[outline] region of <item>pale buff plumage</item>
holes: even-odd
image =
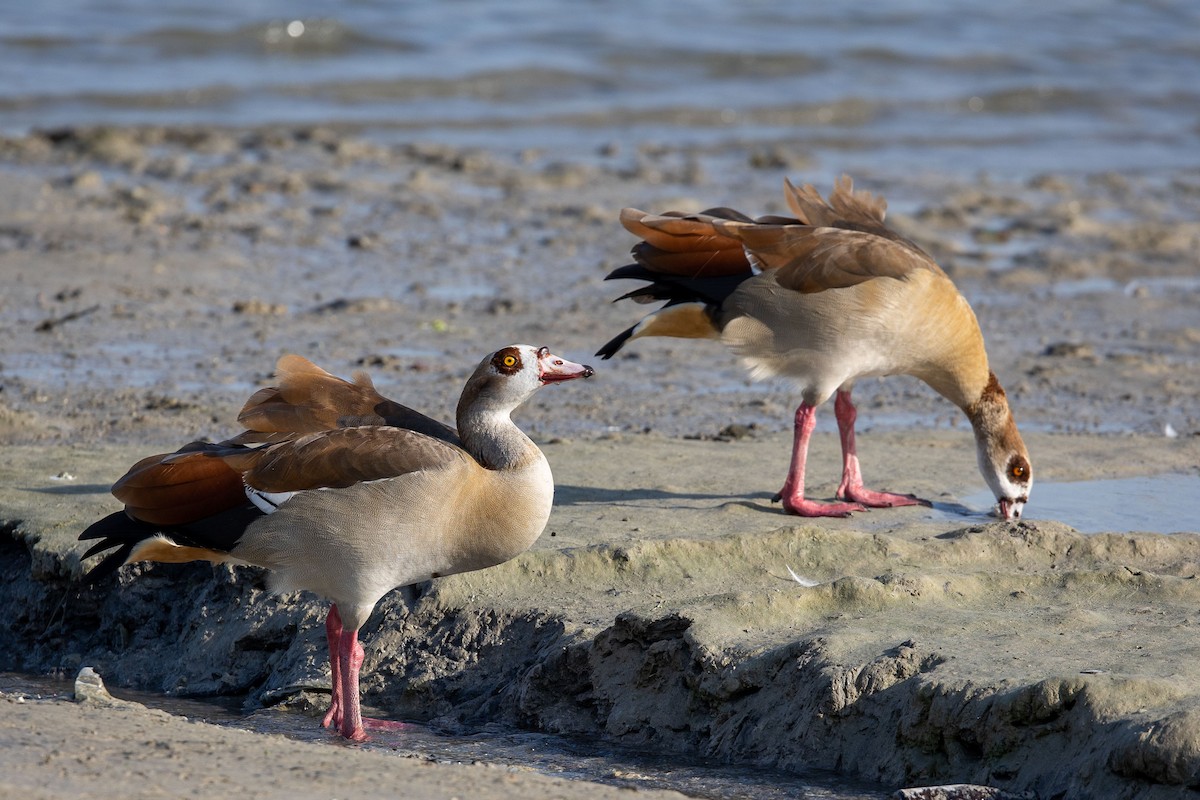
[[[366,738],[358,701],[358,672],[364,656],[356,634],[383,595],[399,586],[499,564],[528,549],[544,529],[553,501],[553,478],[543,453],[511,420],[510,413],[544,384],[592,375],[592,369],[560,359],[546,349],[514,344],[484,359],[466,384],[457,411],[457,430],[380,396],[364,375],[345,382],[295,355],[279,360],[278,385],[255,393],[238,418],[249,430],[227,443],[190,445],[175,453],[142,459],[112,490],[127,507],[90,527],[80,538],[102,540],[84,556],[112,549],[93,576],[139,560],[174,562],[201,560],[252,564],[269,569],[269,584],[277,591],[309,590],[333,602],[326,626],[330,646],[333,701],[324,721],[352,740]]]
[[[1002,389],[990,369],[983,339],[973,311],[949,278],[925,252],[884,225],[886,203],[842,179],[827,204],[810,185],[797,189],[787,182],[787,200],[795,216],[752,219],[724,207],[692,215],[675,212],[657,215],[625,208],[621,223],[642,240],[633,250],[637,263],[614,271],[609,277],[639,279],[649,284],[624,295],[640,302],[664,301],[668,304],[609,342],[599,353],[607,359],[632,339],[648,336],[716,337],[741,356],[756,377],[783,376],[795,381],[801,390],[792,463],[781,496],[787,510],[804,515],[841,515],[866,507],[920,503],[912,496],[875,492],[863,488],[854,441],[855,410],[849,396],[856,378],[907,373],[919,378],[962,409],[974,425],[979,466],[1005,517],[1019,517],[1032,483],[1030,462]],[[822,505],[804,497],[803,486],[807,446],[817,406],[836,394],[844,461],[838,496],[848,502]]]

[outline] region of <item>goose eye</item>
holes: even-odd
[[[1022,455],[1017,454],[1012,456],[1008,462],[1006,472],[1008,479],[1018,484],[1027,484],[1031,479],[1031,468],[1027,459]]]
[[[491,363],[494,368],[503,374],[508,375],[516,374],[523,367],[521,353],[514,347],[507,347],[495,353],[491,359]]]

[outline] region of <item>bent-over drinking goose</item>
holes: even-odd
[[[856,450],[852,386],[859,377],[907,374],[919,378],[964,411],[974,429],[979,469],[997,500],[997,511],[1006,519],[1020,518],[1032,484],[1031,464],[1002,387],[989,365],[980,328],[969,304],[931,256],[884,225],[886,202],[864,191],[855,192],[849,177],[841,178],[827,204],[811,185],[798,190],[785,180],[787,202],[795,217],[765,217],[755,220],[729,208],[714,208],[695,215],[671,211],[658,216],[627,207],[620,215],[625,228],[643,240],[632,249],[636,263],[615,269],[607,279],[636,279],[648,283],[618,298],[666,304],[605,344],[596,354],[608,360],[632,339],[648,336],[720,339],[745,361],[755,377],[785,376],[799,383],[802,400],[795,414],[793,455],[780,496],[786,511],[803,516],[841,516],[870,507],[927,504],[913,496],[868,490],[864,485]],[[805,498],[806,456],[818,406],[836,393],[835,408],[843,454],[843,473],[835,504]]]

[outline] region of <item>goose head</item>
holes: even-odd
[[[979,401],[968,410],[976,438],[977,459],[980,471],[997,500],[995,509],[999,516],[1007,520],[1020,519],[1033,484],[1033,473],[1028,451],[1018,430],[1005,395],[994,374],[990,374],[988,384]]]
[[[460,412],[468,405],[476,409],[510,412],[530,398],[543,385],[593,376],[594,371],[591,367],[569,361],[551,353],[548,347],[536,347],[520,343],[502,348],[486,357],[479,364],[465,386],[459,406]]]
[[[996,511],[999,516],[1007,520],[1020,519],[1034,481],[1027,451],[1018,433],[1015,444],[991,439],[977,439],[977,454],[980,471],[997,499]]]

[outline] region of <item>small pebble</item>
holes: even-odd
[[[84,666],[79,672],[74,683],[75,698],[76,702],[107,704],[113,703],[114,699],[107,690],[100,675],[90,666]]]

